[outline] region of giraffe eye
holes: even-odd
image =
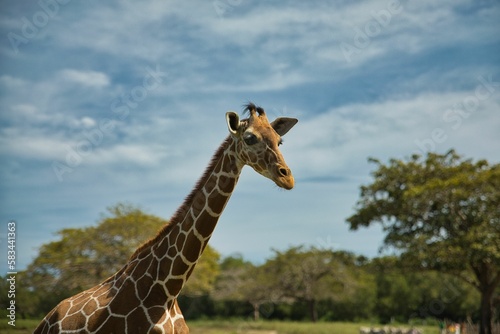
[[[258,141],[258,139],[254,134],[250,133],[245,133],[243,137],[243,139],[247,145],[253,145],[257,143]]]
[[[282,140],[281,138],[278,143],[278,146],[282,145],[284,142],[283,138]]]

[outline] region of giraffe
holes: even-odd
[[[157,235],[139,247],[119,271],[98,285],[62,301],[51,311],[45,317],[35,330],[34,334],[49,333],[141,333],[188,334],[189,330],[177,302],[177,297],[189,277],[208,242],[217,223],[236,185],[243,167],[248,164],[257,172],[275,182],[277,186],[289,190],[294,187],[294,178],[278,147],[282,142],[281,138],[299,121],[293,118],[281,117],[270,123],[263,108],[250,103],[245,106],[245,112],[249,112],[249,118],[241,120],[236,112],[229,111],[225,114],[229,135],[216,151],[204,173],[190,193],[165,226],[159,231]]]

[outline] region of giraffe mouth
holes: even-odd
[[[291,176],[284,178],[279,178],[275,180],[276,185],[284,189],[289,190],[293,189],[294,185],[294,180],[293,176],[289,175]]]

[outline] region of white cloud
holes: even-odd
[[[94,154],[89,154],[88,162],[93,165],[102,165],[113,168],[134,164],[145,166],[156,166],[163,156],[163,148],[156,144],[149,145],[143,144],[119,144],[109,147],[97,148]]]
[[[83,117],[80,121],[83,127],[90,128],[96,126],[96,121],[90,117]]]
[[[95,71],[84,71],[73,69],[64,69],[58,73],[62,80],[63,80],[79,84],[85,86],[98,88],[102,88],[110,84],[110,80],[108,76],[104,73]]]
[[[425,148],[441,151],[454,147],[462,154],[477,156],[468,144],[477,141],[476,130],[481,127],[485,135],[496,141],[500,140],[500,135],[494,130],[500,123],[496,114],[500,106],[500,92],[486,100],[480,101],[476,111],[470,112],[462,108],[469,115],[465,117],[458,112],[448,114],[455,104],[463,102],[467,97],[474,96],[475,89],[463,91],[436,94],[427,92],[414,96],[370,103],[347,105],[331,109],[325,113],[301,122],[286,144],[291,146],[290,150],[294,165],[312,175],[321,175],[338,173],[349,174],[356,173],[356,165],[371,155],[378,158],[395,157],[402,158],[413,153],[425,154]],[[443,134],[437,137],[432,133],[436,129],[441,129]],[[462,148],[468,151],[461,153]],[[362,168],[360,170],[364,173],[366,169]],[[494,151],[490,150],[489,155]]]
[[[9,155],[12,159],[16,159],[20,158],[32,160],[46,160],[59,158],[65,151],[67,144],[64,140],[55,136],[51,137],[47,136],[43,131],[33,129],[29,134],[19,128],[4,128],[0,133],[0,152],[5,155]]]
[[[12,75],[3,75],[1,76],[0,77],[0,84],[6,88],[15,89],[22,87],[26,84],[26,81],[20,78],[11,76]]]

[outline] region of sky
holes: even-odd
[[[299,118],[299,122],[284,138],[282,152],[296,179],[295,189],[286,192],[246,167],[209,244],[224,256],[239,254],[257,264],[272,256],[272,249],[282,250],[299,245],[345,250],[369,257],[377,256],[385,235],[379,226],[350,231],[345,219],[354,213],[362,184],[369,184],[375,166],[367,161],[370,156],[386,162],[391,158],[401,159],[430,151],[444,153],[452,148],[465,157],[500,162],[500,2],[491,0],[406,1],[259,1],[237,0],[191,1],[148,0],[144,1],[51,0],[29,1],[1,0],[0,25],[0,245],[6,252],[9,222],[16,222],[16,270],[23,270],[33,260],[42,244],[57,240],[57,230],[94,226],[111,205],[130,203],[167,220],[183,201],[207,165],[215,150],[228,134],[224,114],[231,109],[241,114],[243,105],[251,101],[265,109],[270,120],[282,116]],[[0,273],[8,272],[7,259],[0,259]]]

